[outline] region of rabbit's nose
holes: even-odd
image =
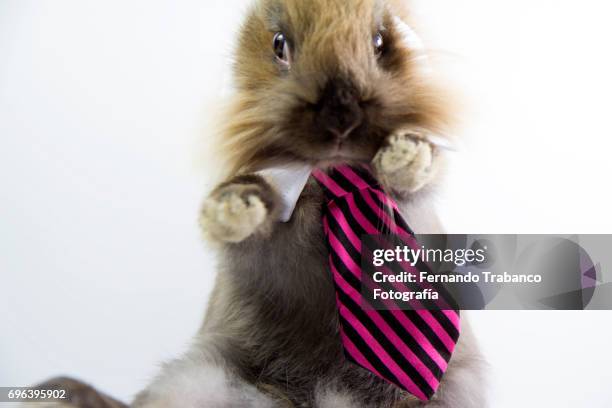
[[[360,125],[363,119],[363,113],[359,103],[359,94],[356,88],[351,82],[344,79],[332,79],[327,83],[322,92],[319,101],[316,106],[318,112],[317,117],[320,127],[328,131],[334,137],[340,140],[346,139],[354,129]]]

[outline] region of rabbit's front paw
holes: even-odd
[[[433,180],[438,173],[440,161],[435,147],[423,137],[416,133],[408,131],[400,131],[391,135],[385,144],[376,155],[373,161],[373,166],[378,176],[385,185],[398,192],[411,193],[419,191]]]
[[[263,179],[257,176],[241,176],[218,187],[204,203],[200,217],[200,225],[206,237],[215,241],[231,243],[237,243],[243,241],[260,230],[264,230],[269,221],[271,212],[273,211],[275,194]]]

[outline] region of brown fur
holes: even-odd
[[[415,65],[414,52],[401,46],[401,41],[392,21],[392,16],[402,16],[407,20],[407,13],[401,2],[392,2],[376,0],[356,0],[348,1],[326,0],[294,1],[265,0],[258,2],[247,18],[240,36],[235,65],[236,98],[228,116],[229,123],[224,131],[224,143],[231,173],[253,170],[283,161],[301,160],[315,163],[325,156],[335,141],[317,119],[317,103],[328,82],[339,78],[350,81],[357,91],[366,120],[351,134],[351,144],[346,148],[353,158],[366,161],[373,156],[388,135],[400,127],[414,126],[444,134],[448,131],[452,120],[445,96],[428,76],[419,75]],[[276,31],[284,31],[292,45],[294,60],[289,72],[283,72],[276,63],[271,44]],[[379,60],[372,50],[372,36],[382,29],[386,48]]]

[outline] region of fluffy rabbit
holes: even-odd
[[[451,122],[445,97],[422,68],[422,51],[414,49],[401,22],[409,21],[405,3],[391,0],[259,0],[249,13],[241,31],[235,61],[235,99],[224,135],[225,155],[229,176],[204,202],[200,222],[206,237],[219,251],[216,283],[203,326],[188,353],[165,366],[150,386],[136,397],[133,408],[271,407],[406,407],[485,408],[480,356],[465,318],[462,322],[462,335],[439,390],[429,403],[422,402],[344,359],[340,340],[334,288],[328,268],[326,242],[321,224],[322,191],[311,178],[301,195],[289,223],[278,222],[279,194],[256,171],[272,166],[286,164],[308,164],[321,168],[340,163],[371,163],[377,177],[401,205],[408,221],[418,233],[441,233],[428,198],[442,167],[443,153],[429,141],[432,134],[447,134]]]

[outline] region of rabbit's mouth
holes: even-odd
[[[362,151],[364,150],[357,149],[349,140],[340,140],[335,142],[333,146],[320,158],[317,161],[317,165],[331,165],[349,162],[368,162],[372,159]]]

